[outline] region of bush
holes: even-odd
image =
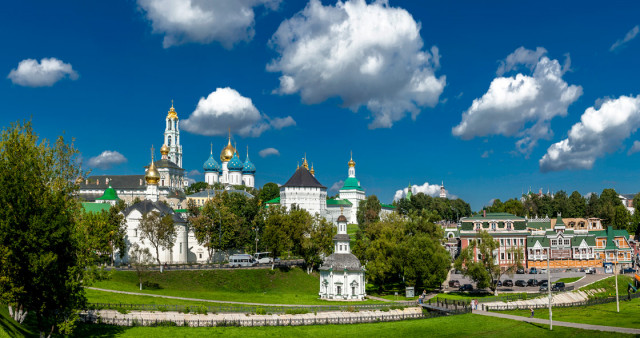
[[[128,314],[130,311],[126,309],[122,308],[116,308],[116,312],[117,311],[122,314]]]
[[[197,307],[196,311],[198,314],[202,314],[207,315],[208,308],[206,306],[202,305],[201,305]]]
[[[265,308],[257,308],[255,312],[256,315],[266,315],[266,313],[267,313]]]
[[[188,314],[190,312],[190,308],[187,306],[185,306],[184,310],[182,312],[186,314]]]
[[[306,314],[310,312],[306,309],[304,308],[300,308],[298,309],[287,309],[285,312],[285,314]]]
[[[391,310],[404,310],[405,307],[404,306],[394,305],[389,308]]]
[[[348,312],[359,312],[358,309],[353,306],[348,306],[346,310]]]
[[[168,310],[166,306],[157,306],[157,310],[161,312],[167,312]]]
[[[157,283],[146,281],[144,282],[143,283],[143,288],[146,289],[157,290],[162,289],[158,283]]]

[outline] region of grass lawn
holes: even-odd
[[[631,301],[623,301],[621,296],[620,307],[620,313],[616,312],[616,302],[581,307],[553,308],[553,320],[599,325],[614,326],[634,328],[640,328],[640,299],[634,299]],[[530,316],[530,310],[511,310],[509,311],[499,311],[502,313],[523,316]],[[534,317],[537,318],[548,319],[548,309],[536,309]]]
[[[115,304],[119,303],[126,304],[148,304],[167,305],[204,306],[234,306],[234,304],[224,304],[208,302],[201,302],[181,300],[147,296],[142,296],[122,294],[101,291],[88,289],[85,289],[86,296],[89,303],[110,303]]]
[[[604,289],[607,291],[596,294],[595,297],[604,297],[615,296],[615,276],[612,276],[580,288],[580,290]],[[619,275],[618,278],[618,291],[620,295],[626,295],[627,291],[628,283],[633,283],[633,278],[629,276]]]
[[[575,277],[561,278],[555,281],[556,282],[563,282],[567,284],[569,283],[573,283],[585,277],[583,276],[581,277]]]
[[[347,234],[350,236],[352,244],[355,242],[355,235],[357,231],[359,228],[358,224],[348,224],[347,227]]]
[[[32,331],[22,326],[11,318],[9,315],[7,306],[3,304],[0,304],[0,337],[20,337],[31,336],[35,335],[36,331]]]
[[[299,267],[290,270],[250,269],[226,270],[179,271],[151,272],[147,280],[158,284],[160,288],[139,290],[136,274],[132,271],[113,271],[110,279],[96,282],[92,286],[106,289],[191,298],[272,304],[295,304],[320,305],[355,304],[352,302],[339,302],[325,301],[318,299],[319,279],[317,272],[309,275]],[[141,296],[135,301],[161,303],[166,302],[150,296],[147,301]],[[102,295],[92,294],[90,302],[98,301],[96,297],[110,297]],[[368,300],[357,304],[368,303],[381,303],[377,301]],[[114,295],[112,299],[120,299],[118,295]]]
[[[117,337],[188,337],[209,336],[232,337],[277,337],[281,336],[314,337],[428,337],[433,336],[442,337],[479,336],[494,337],[503,335],[525,337],[557,336],[564,337],[580,337],[591,336],[596,337],[621,336],[617,334],[560,327],[556,326],[553,331],[549,331],[547,326],[470,314],[427,319],[380,323],[344,325],[330,325],[279,327],[247,327],[243,328],[233,327],[209,328],[157,327],[139,327],[127,328],[98,325],[93,326],[89,325],[82,326],[77,333],[78,336]]]

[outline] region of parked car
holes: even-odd
[[[256,252],[258,253],[254,253],[254,257],[255,261],[259,264],[269,264],[273,262],[273,258],[269,256],[272,253],[268,252]]]
[[[514,285],[512,280],[508,279],[503,282],[503,286],[508,287],[512,287]]]
[[[534,286],[532,287],[538,286],[538,281],[535,279],[529,279],[527,282],[527,286]]]
[[[547,269],[540,269],[539,271],[538,269],[538,274],[547,274]]]
[[[497,288],[498,287],[502,287],[503,284],[502,283],[499,279],[496,283]]]
[[[594,274],[596,273],[596,269],[592,267],[588,268],[585,271],[586,274]]]
[[[548,291],[548,283],[545,279],[545,281],[543,281],[538,284],[539,286],[539,291]]]
[[[530,274],[537,274],[538,272],[537,268],[534,267],[530,269]]]
[[[629,273],[635,273],[636,271],[636,269],[630,268],[626,268],[622,270],[623,275],[624,274]]]
[[[558,282],[554,284],[552,288],[552,291],[564,291],[565,287],[565,283],[563,282]]]
[[[473,286],[470,284],[465,284],[459,287],[459,291],[473,291]]]
[[[229,265],[232,267],[241,267],[254,266],[257,264],[253,256],[252,256],[248,254],[235,254],[230,256],[229,261]]]
[[[525,273],[525,269],[523,268],[518,268],[516,272],[518,274],[523,274]]]
[[[449,283],[449,287],[460,287],[460,282],[457,280],[450,280]]]
[[[526,282],[523,280],[518,280],[515,282],[515,286],[524,287],[526,286]]]

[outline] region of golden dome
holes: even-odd
[[[355,167],[356,163],[352,158],[352,151],[351,153],[351,158],[349,162],[348,161],[348,166],[351,167]]]
[[[172,119],[173,119],[177,120],[178,118],[177,113],[174,108],[173,103],[173,99],[172,101],[172,105],[169,111],[168,112],[167,118]]]
[[[315,169],[314,171],[313,163],[312,163],[310,171],[311,174],[315,176]]]
[[[165,144],[161,147],[160,151],[162,155],[168,155],[168,154],[170,150],[170,148]]]
[[[230,161],[233,156],[236,152],[236,150],[232,145],[229,137],[228,144],[223,150],[222,150],[220,155],[220,159],[222,162],[226,162]]]
[[[151,158],[151,163],[145,175],[145,179],[147,183],[148,184],[153,185],[157,185],[160,179],[160,175],[155,166],[154,161],[153,150],[153,146],[151,150],[152,151]]]

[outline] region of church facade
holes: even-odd
[[[222,150],[220,156],[221,166],[215,159],[213,153],[213,145],[211,145],[211,151],[210,156],[204,163],[203,168],[205,175],[205,182],[211,185],[217,183],[221,183],[227,185],[242,185],[253,188],[255,187],[255,176],[256,168],[254,164],[250,161],[249,157],[248,148],[246,158],[243,163],[239,158],[237,150],[231,143],[231,135],[229,135],[228,143]]]

